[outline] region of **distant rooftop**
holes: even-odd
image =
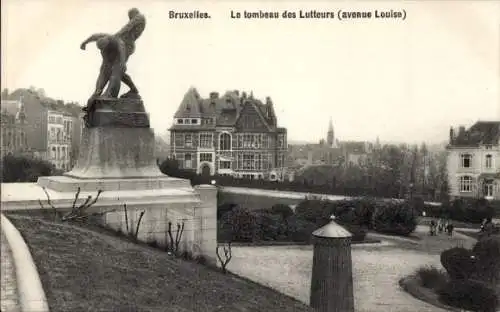
[[[454,129],[450,129],[450,135],[449,146],[453,147],[476,147],[482,145],[498,145],[500,141],[500,121],[478,121],[467,130],[464,126],[459,127],[458,131]]]

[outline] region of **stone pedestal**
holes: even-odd
[[[80,179],[105,179],[128,178],[146,178],[165,177],[159,169],[154,158],[155,140],[153,130],[149,128],[133,128],[101,127],[83,128],[79,157],[76,166],[69,172],[63,175]]]

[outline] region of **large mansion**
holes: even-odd
[[[287,129],[277,126],[277,119],[272,101],[268,96],[265,103],[243,92],[235,91],[228,92],[221,96],[216,92],[211,92],[209,98],[202,99],[196,89],[191,88],[185,95],[174,116],[173,125],[170,129],[171,137],[171,155],[178,160],[181,168],[193,170],[199,174],[208,175],[229,175],[240,178],[265,179],[274,179],[285,166],[285,159],[287,151]]]
[[[449,145],[447,147],[447,164],[449,188],[449,193],[452,198],[461,197],[470,197],[492,199],[500,199],[500,121],[494,121],[490,122],[482,121],[478,121],[468,129],[462,126],[458,131],[450,129]]]

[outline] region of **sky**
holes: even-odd
[[[2,0],[2,30],[1,34],[2,88],[13,89],[32,86],[43,88],[49,97],[85,104],[93,90],[102,58],[94,44],[89,44],[85,52],[79,49],[79,44],[94,32],[114,33],[126,23],[128,9],[136,6],[147,18],[147,27],[136,43],[136,52],[130,57],[127,67],[140,92],[156,133],[164,135],[172,123],[174,113],[188,89],[194,86],[204,98],[212,91],[223,93],[228,90],[252,91],[255,97],[264,100],[267,95],[273,99],[279,125],[288,128],[288,139],[315,142],[326,137],[330,117],[333,122],[336,138],[340,140],[369,140],[436,143],[447,140],[449,127],[462,125],[469,126],[478,120],[500,120],[500,1],[388,1],[384,2],[340,1],[307,2],[303,1],[222,1],[218,2],[150,0],[132,1],[107,0]],[[337,15],[334,19],[231,19],[231,12],[256,11],[369,11],[390,9],[406,13],[406,19],[339,20]],[[210,14],[210,19],[169,19],[170,10],[181,12],[201,11]]]

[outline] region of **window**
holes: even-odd
[[[472,177],[468,176],[463,176],[461,177],[460,178],[460,192],[471,192],[472,190]]]
[[[468,154],[462,154],[461,157],[461,164],[462,168],[470,168],[471,166],[472,155]]]
[[[493,181],[485,181],[484,186],[484,196],[487,197],[493,197]]]
[[[492,160],[492,155],[488,154],[489,155],[486,155],[485,167],[489,169],[491,169],[493,167],[492,162],[493,158]]]
[[[192,119],[191,122],[193,124],[198,124],[198,120],[196,119]]]
[[[219,164],[219,169],[231,169],[231,161],[220,161]]]
[[[222,150],[231,150],[231,135],[228,133],[221,133],[219,137],[219,149]]]
[[[183,119],[177,119],[177,123],[179,124],[183,124]]]
[[[200,147],[203,148],[212,148],[213,146],[213,137],[212,133],[200,133]]]
[[[269,139],[267,134],[263,134],[262,141],[262,146],[265,148],[269,148]]]
[[[255,165],[254,158],[255,160],[254,154],[243,154],[243,170],[253,170],[255,166]]]
[[[184,146],[184,135],[181,133],[175,133],[175,138],[174,143],[175,141],[175,146]]]
[[[200,162],[212,162],[212,153],[200,153]]]
[[[278,137],[278,147],[280,148],[284,148],[285,146],[284,136],[283,134],[279,134]]]
[[[187,152],[184,156],[184,168],[189,169],[193,168],[192,167],[192,155],[188,153]]]
[[[185,139],[184,137],[185,142],[185,146],[191,146],[193,145],[192,134],[185,134]]]

